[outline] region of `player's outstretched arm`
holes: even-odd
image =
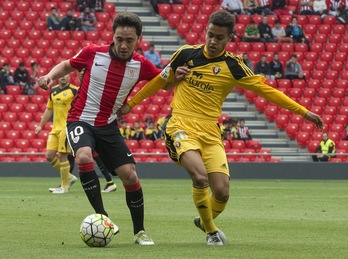
[[[58,79],[61,77],[74,71],[75,69],[71,66],[69,61],[67,60],[65,60],[53,67],[49,73],[45,75],[38,78],[37,83],[38,86],[43,89],[46,90],[51,86],[53,85],[54,80]]]
[[[309,111],[305,114],[304,118],[308,120],[309,121],[310,121],[316,125],[317,129],[323,129],[324,125],[324,123],[320,116],[310,111]]]

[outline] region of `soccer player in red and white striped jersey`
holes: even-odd
[[[104,208],[100,188],[100,184],[94,168],[93,151],[97,152],[110,172],[117,174],[122,181],[126,192],[126,201],[130,211],[133,225],[135,243],[142,245],[150,245],[155,244],[144,231],[144,203],[142,189],[136,172],[134,159],[131,152],[125,143],[119,131],[116,112],[123,105],[134,86],[141,80],[150,80],[161,72],[149,61],[142,56],[135,52],[142,30],[142,22],[136,14],[126,12],[117,14],[113,23],[113,44],[101,46],[93,45],[85,47],[73,57],[57,65],[46,75],[38,79],[38,85],[45,90],[58,78],[73,71],[85,69],[81,84],[71,106],[67,121],[67,134],[69,142],[77,161],[81,183],[88,198],[96,213],[108,215]]]

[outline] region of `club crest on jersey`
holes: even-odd
[[[218,67],[213,67],[212,70],[213,68],[213,73],[216,75],[222,70]]]
[[[68,94],[65,92],[64,91],[63,96],[66,96]]]
[[[80,137],[78,136],[72,139],[75,144],[78,143]]]
[[[175,141],[175,146],[176,148],[180,148],[181,146],[181,144],[178,140],[176,143]]]
[[[135,76],[135,70],[134,69],[130,69],[129,72],[130,76],[133,77]]]

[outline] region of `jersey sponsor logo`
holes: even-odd
[[[136,71],[134,69],[130,69],[129,72],[130,76],[133,77],[135,76]]]
[[[100,64],[96,62],[95,61],[95,66],[104,66],[104,64]]]
[[[187,63],[188,66],[193,67],[194,65],[193,60],[189,60]]]
[[[194,72],[193,70],[192,75],[193,76],[187,77],[186,76],[184,80],[188,83],[189,87],[192,87],[196,89],[201,92],[207,93],[207,94],[211,93],[214,89],[214,87],[209,84],[211,83],[207,83],[202,81],[203,77],[203,74],[195,71]]]

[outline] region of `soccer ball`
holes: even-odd
[[[111,241],[114,236],[114,228],[118,227],[106,216],[102,214],[91,214],[84,219],[81,224],[80,231],[80,236],[83,241],[87,245],[91,247],[104,247]]]

